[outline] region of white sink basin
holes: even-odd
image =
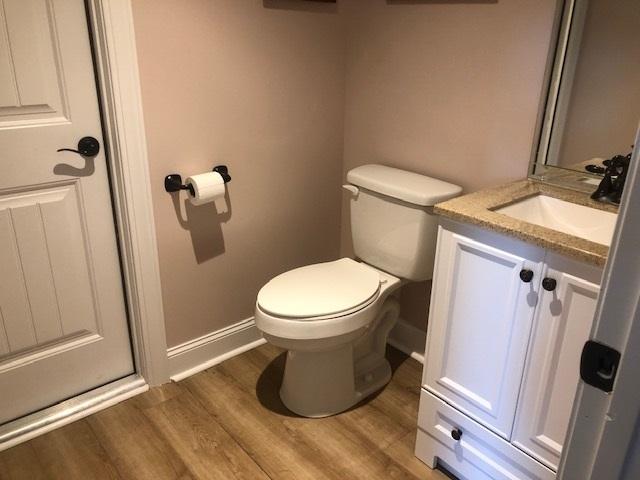
[[[610,246],[617,217],[617,214],[569,202],[540,194],[497,209],[496,212],[530,223],[538,225],[588,240],[604,245]]]

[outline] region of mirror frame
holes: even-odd
[[[545,174],[545,166],[558,166],[554,163],[547,163],[548,159],[558,152],[566,119],[582,36],[588,5],[588,0],[559,0],[556,7],[556,12],[552,40],[547,62],[544,81],[530,162],[529,176],[533,176],[538,179]],[[555,129],[556,135],[551,136]]]

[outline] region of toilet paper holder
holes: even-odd
[[[183,184],[181,174],[174,174],[166,175],[164,182],[165,191],[170,192],[174,192],[182,190],[189,190],[190,194],[195,196],[195,193],[192,186]],[[222,178],[225,184],[231,181],[231,177],[228,172],[228,167],[225,165],[219,165],[214,167],[212,171],[217,172]]]

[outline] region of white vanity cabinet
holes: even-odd
[[[416,455],[429,465],[438,459],[463,478],[554,479],[579,377],[579,360],[581,349],[588,337],[594,315],[601,273],[601,269],[571,260],[519,240],[464,224],[444,220],[439,231],[423,378]]]

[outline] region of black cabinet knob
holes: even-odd
[[[451,432],[451,436],[454,440],[459,441],[461,438],[463,433],[461,429],[457,428],[454,428]]]
[[[530,283],[533,279],[534,273],[532,270],[526,269],[522,269],[519,274],[521,280],[526,283]]]
[[[547,277],[543,279],[542,283],[542,287],[547,291],[554,291],[556,288],[557,284],[556,280],[552,278]]]

